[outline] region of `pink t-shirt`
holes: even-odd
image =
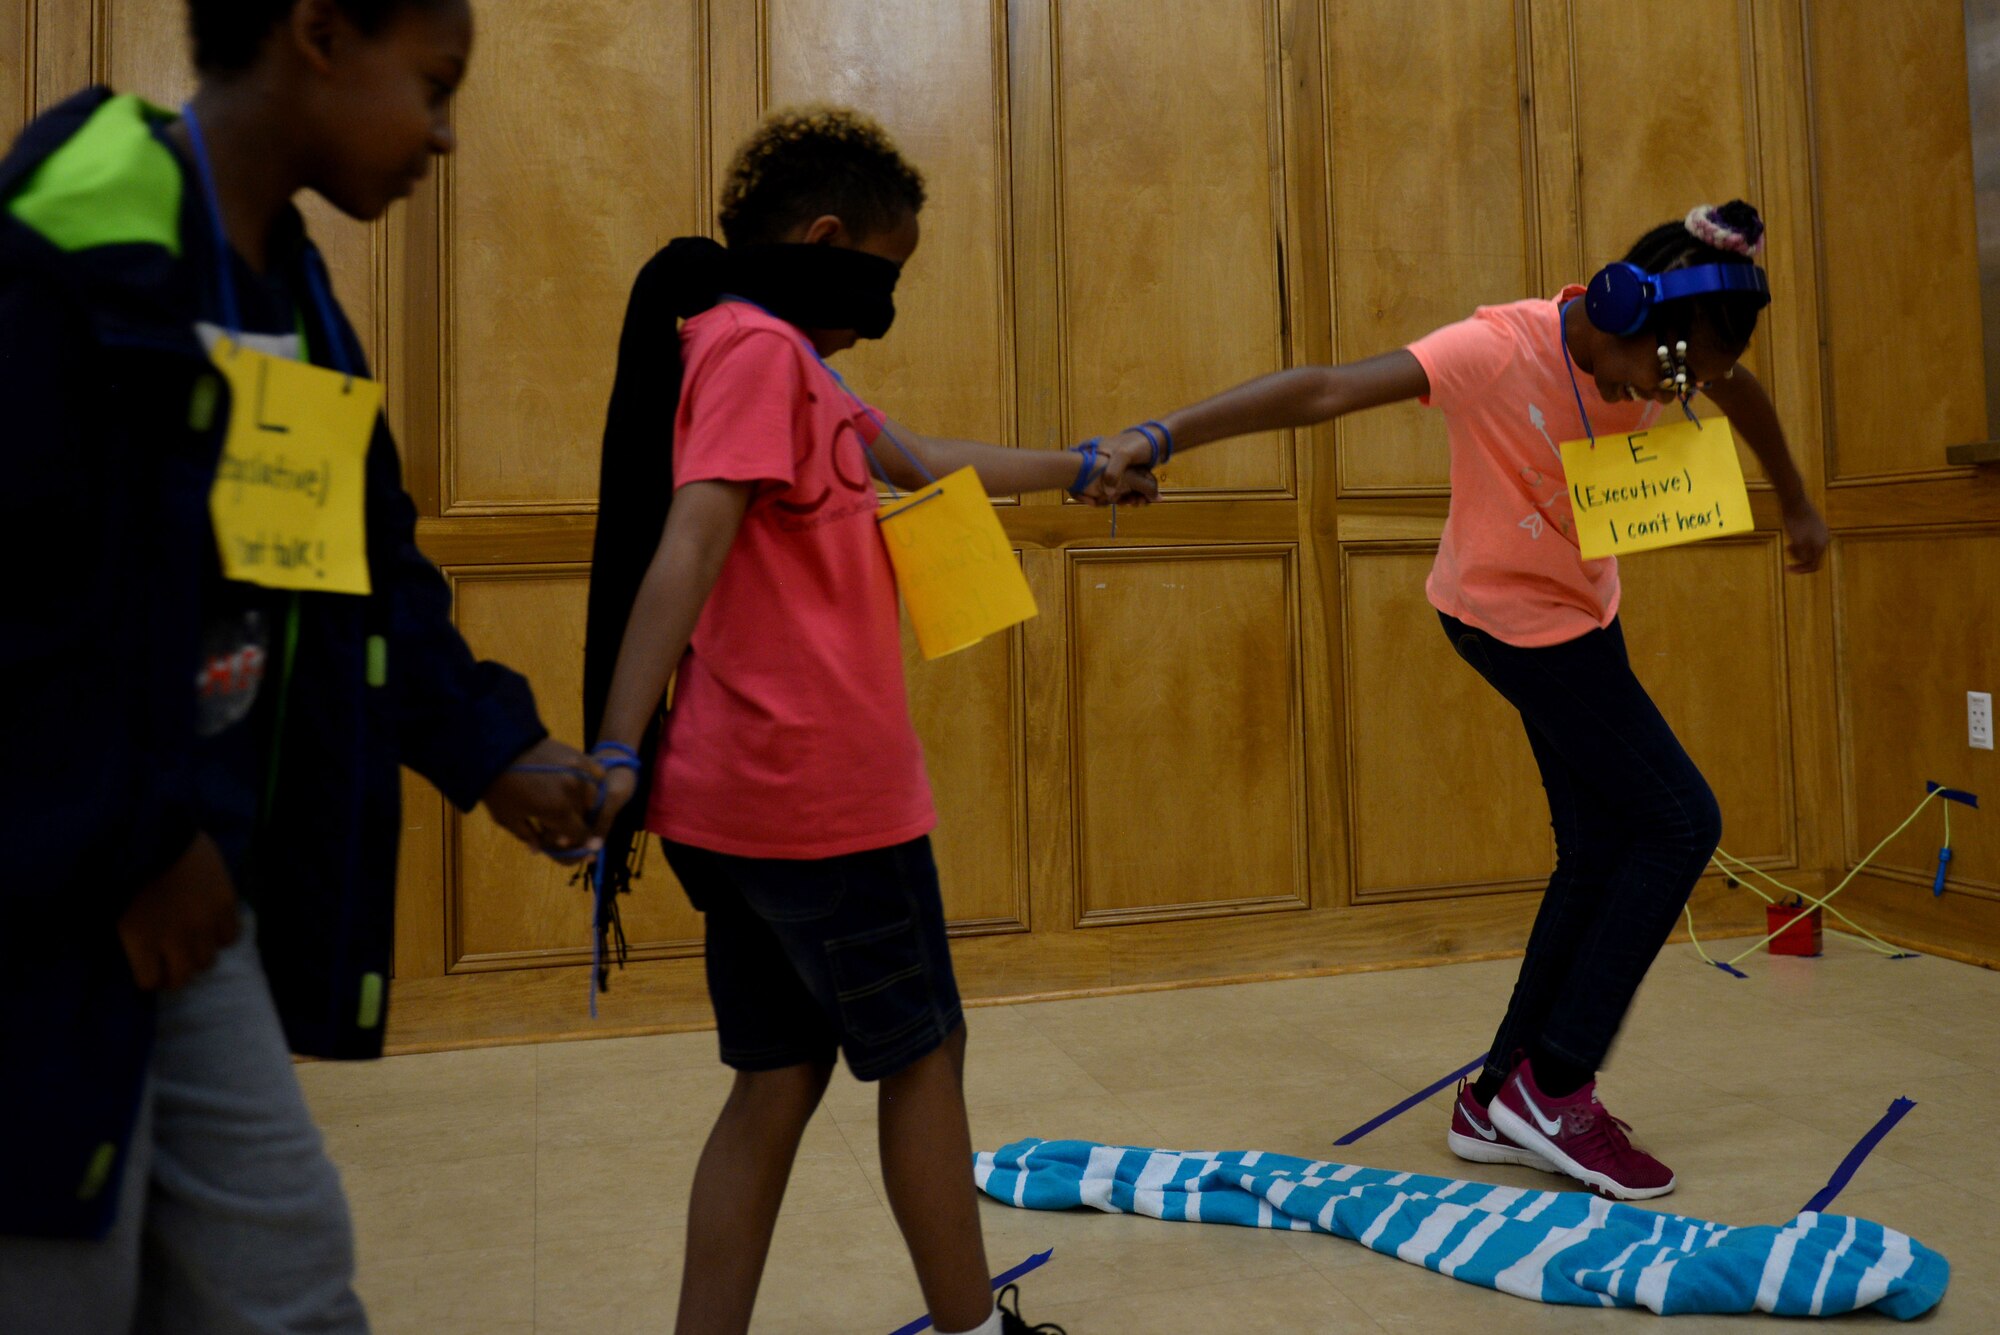
[[[686,322],[681,333],[685,371],[673,442],[676,486],[715,480],[753,484],[753,497],[682,661],[659,755],[646,827],[670,840],[737,856],[815,859],[889,846],[929,833],[937,819],[906,697],[896,583],[878,530],[866,451],[878,429],[792,326],[746,303],[726,302]]]
[[[1425,369],[1431,389],[1422,401],[1444,412],[1451,453],[1451,498],[1446,527],[1425,589],[1435,608],[1514,646],[1537,647],[1565,642],[1610,624],[1618,612],[1620,589],[1616,558],[1588,561],[1581,558],[1559,445],[1586,435],[1561,338],[1561,305],[1585,291],[1573,285],[1552,300],[1534,299],[1481,308],[1470,318],[1437,330],[1408,347]],[[1599,437],[1639,430],[1657,415],[1655,401],[1605,403],[1588,375],[1575,376],[1591,426]]]

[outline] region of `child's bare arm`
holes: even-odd
[[[688,483],[676,492],[661,542],[640,586],[619,651],[599,739],[636,747],[661,701],[668,682],[685,653],[694,628],[740,526],[753,492],[749,484],[714,481]],[[634,775],[618,768],[607,776],[606,800],[596,830],[601,836],[634,790]]]
[[[922,486],[929,476],[938,479],[969,465],[975,469],[988,495],[1014,495],[1026,492],[1070,489],[1081,480],[1088,485],[1080,494],[1097,502],[1124,498],[1104,488],[1104,477],[1123,475],[1135,460],[1143,464],[1148,447],[1142,440],[1115,457],[1107,448],[1085,477],[1084,456],[1075,451],[1009,448],[965,440],[920,435],[887,418],[873,448],[874,459],[893,484],[908,491]],[[1155,499],[1158,491],[1149,474],[1135,472],[1125,479],[1125,497]]]
[[[1737,365],[1729,376],[1706,385],[1702,391],[1716,404],[1759,460],[1781,503],[1790,559],[1788,569],[1797,574],[1818,570],[1830,541],[1826,524],[1811,500],[1791,454],[1777,413],[1761,383],[1745,366]]]
[[[1429,394],[1431,385],[1420,361],[1405,348],[1359,361],[1332,366],[1302,366],[1262,376],[1166,415],[1161,421],[1171,435],[1173,454],[1223,439],[1265,431],[1308,426],[1370,408]],[[1130,429],[1105,441],[1123,457],[1130,456],[1135,439],[1144,451],[1143,436]]]

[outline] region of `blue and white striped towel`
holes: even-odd
[[[1906,1321],[1938,1304],[1950,1280],[1947,1258],[1902,1233],[1864,1219],[1808,1212],[1782,1226],[1732,1227],[1611,1202],[1584,1192],[1527,1190],[1254,1152],[1179,1152],[1031,1138],[976,1157],[976,1182],[989,1196],[1019,1207],[1057,1211],[1083,1206],[1162,1219],[1330,1233],[1445,1275],[1532,1300],[1568,1305],[1644,1307],[1660,1314],[1768,1312],[1796,1316],[1833,1315],[1870,1307]]]

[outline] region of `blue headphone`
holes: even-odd
[[[1653,275],[1630,263],[1619,262],[1606,266],[1590,281],[1584,298],[1586,313],[1592,324],[1605,332],[1621,337],[1639,333],[1658,304],[1714,292],[1737,291],[1761,294],[1769,301],[1769,287],[1765,270],[1752,263],[1725,263],[1698,265]]]

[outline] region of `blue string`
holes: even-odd
[[[218,194],[203,134],[191,101],[183,104],[180,114],[189,136],[193,159],[211,227],[211,235],[222,313],[226,330],[239,341],[242,329],[231,270],[231,252],[224,228]]]
[[[591,942],[591,965],[587,985],[588,1017],[594,1020],[598,1017],[597,997],[603,966],[602,959],[605,934],[599,930],[599,924],[604,921],[605,887],[605,855],[600,849],[595,856],[593,872],[593,913],[590,932]]]
[[[1125,429],[1140,434],[1149,442],[1149,453],[1148,468],[1157,467],[1160,461],[1161,443],[1153,431],[1150,422]]]
[[[1099,442],[1101,438],[1093,438],[1072,449],[1083,457],[1076,481],[1067,490],[1072,497],[1080,497],[1081,493],[1094,479],[1094,474],[1100,458]]]
[[[1151,419],[1127,429],[1144,434],[1152,448],[1148,467],[1153,468],[1171,460],[1174,452],[1173,438],[1169,429],[1162,422]],[[1157,438],[1154,434],[1155,429],[1159,434]]]
[[[218,192],[204,136],[191,101],[183,104],[180,114],[188,134],[192,156],[209,224],[219,301],[226,332],[240,346],[243,328],[233,277],[233,254],[224,227]],[[303,266],[309,293],[326,335],[327,350],[334,369],[349,378],[356,374],[338,331],[336,309],[321,266],[309,256]]]
[[[1567,309],[1576,303],[1575,297],[1560,308],[1559,341],[1563,349],[1570,382],[1585,432],[1594,448],[1594,434],[1577,383],[1574,364],[1569,351],[1565,331]],[[1692,393],[1679,395],[1678,401],[1687,419],[1695,424],[1699,430],[1704,428],[1700,418],[1691,409]]]
[[[309,256],[304,265],[308,287],[321,318],[327,343],[327,352],[335,370],[350,378],[355,374],[332,313],[335,309],[322,267],[315,256]]]
[[[813,357],[849,398],[881,431],[925,480],[926,485],[934,485],[938,480],[923,463],[902,441],[890,427],[886,418],[852,391],[838,371],[829,365],[808,338],[801,333],[800,340]],[[868,463],[888,489],[892,498],[900,498],[901,493],[868,448],[862,451]],[[753,300],[735,294],[723,293],[722,299],[746,304],[778,321],[784,319]]]
[[[605,740],[601,740],[593,746],[591,754],[595,758],[599,757],[600,753],[609,752],[615,757],[630,762],[629,767],[635,769],[640,765],[641,757],[637,750],[620,742]],[[608,768],[627,768],[627,765],[614,762],[601,762]]]
[[[596,1020],[598,982],[603,970],[603,933],[598,927],[605,919],[606,896],[605,855],[601,850],[544,850],[551,859],[566,864],[593,861],[590,871],[593,893],[593,911],[591,923],[591,965],[587,986],[588,1016]],[[588,779],[593,783],[596,794],[590,816],[593,826],[601,814],[606,797],[606,783],[572,766],[552,763],[519,763],[509,766],[510,772],[572,775]],[[622,769],[638,773],[642,768],[641,758],[636,750],[622,743],[601,740],[590,753],[606,771]]]
[[[1576,403],[1587,436],[1594,448],[1594,433],[1577,384],[1575,366],[1567,345],[1566,320],[1568,310],[1575,304],[1576,298],[1572,298],[1569,302],[1563,304],[1559,312],[1559,341],[1564,352],[1565,362]]]

